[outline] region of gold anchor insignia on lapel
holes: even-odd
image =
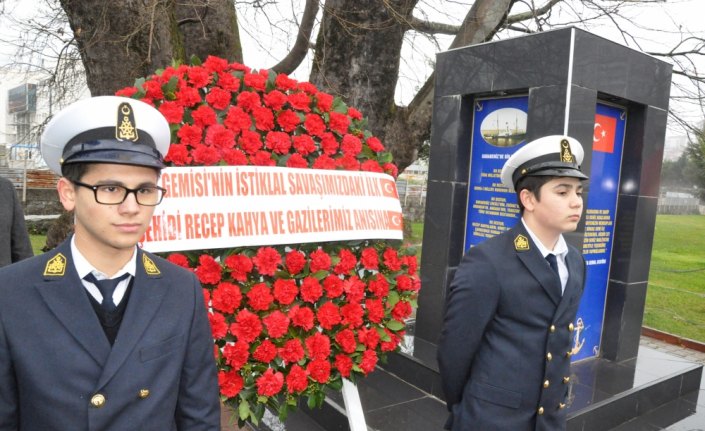
[[[46,276],[64,276],[67,263],[67,260],[63,254],[59,253],[47,262],[43,275]]]
[[[516,252],[517,251],[526,251],[530,249],[528,238],[523,235],[520,234],[515,237],[514,242]]]
[[[160,270],[159,270],[154,262],[145,254],[143,254],[142,257],[142,261],[144,266],[145,272],[149,275],[157,275],[161,274]]]

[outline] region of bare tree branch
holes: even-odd
[[[307,54],[310,42],[312,31],[319,8],[318,0],[306,0],[306,3],[302,19],[296,39],[296,42],[286,57],[277,64],[270,68],[276,72],[290,74],[299,66]]]

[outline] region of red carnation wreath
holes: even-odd
[[[203,286],[214,340],[222,402],[237,411],[239,424],[249,421],[258,424],[268,406],[283,421],[302,395],[307,397],[309,407],[322,405],[326,388],[340,390],[343,378],[354,380],[371,372],[386,353],[397,350],[404,336],[405,322],[416,306],[420,283],[414,251],[395,240],[368,240],[202,250],[167,254],[167,259],[196,273]],[[361,113],[330,94],[321,92],[312,84],[266,70],[254,71],[244,65],[211,56],[202,63],[196,59],[190,65],[172,66],[115,93],[152,104],[168,119],[172,133],[172,143],[165,161],[172,166],[250,165],[385,172],[396,177],[397,169],[379,139],[365,129],[366,122]]]

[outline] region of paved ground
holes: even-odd
[[[640,343],[645,346],[677,356],[678,356],[690,361],[705,364],[705,352],[702,352],[685,348],[675,345],[650,337],[642,336]]]

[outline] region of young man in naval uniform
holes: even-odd
[[[201,286],[194,274],[136,247],[165,191],[156,184],[171,137],[167,122],[155,108],[136,100],[105,95],[80,101],[59,112],[48,124],[41,140],[41,152],[50,169],[62,175],[56,187],[64,208],[75,213],[75,233],[56,249],[0,270],[0,430],[53,431],[220,430],[219,394],[212,339]]]
[[[562,430],[566,428],[566,410],[573,324],[584,286],[585,264],[581,253],[565,241],[562,234],[576,229],[583,209],[582,182],[588,178],[580,169],[584,153],[579,141],[567,136],[547,136],[528,143],[509,158],[502,169],[501,178],[503,185],[516,191],[522,217],[515,227],[468,250],[459,265],[449,290],[438,354],[442,384],[450,414],[446,428],[455,431],[497,431]]]

